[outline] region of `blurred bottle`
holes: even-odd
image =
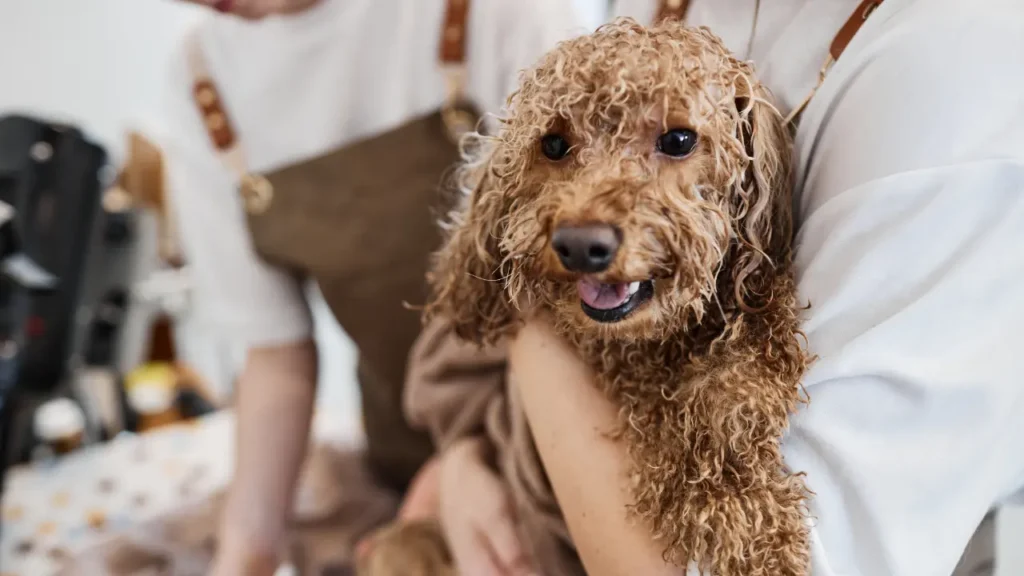
[[[137,416],[137,431],[144,432],[182,421],[183,417],[178,402],[179,389],[178,384],[178,374],[172,365],[165,363],[154,363],[141,366],[127,375],[125,385],[129,407]]]
[[[85,416],[81,408],[73,400],[66,398],[56,398],[41,405],[35,412],[33,426],[34,432],[38,440],[54,455],[64,455],[74,451],[83,446],[85,437]]]

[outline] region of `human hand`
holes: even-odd
[[[210,572],[210,576],[273,576],[277,569],[280,561],[272,546],[260,546],[250,539],[245,538],[242,534],[229,528],[225,528],[222,533],[215,558]]]
[[[438,518],[439,510],[439,497],[440,459],[435,455],[423,466],[413,479],[398,511],[397,523],[434,518]],[[357,558],[365,558],[373,548],[374,536],[370,535],[360,540],[356,545],[355,552]]]
[[[535,574],[522,550],[516,531],[511,499],[503,482],[486,464],[483,442],[478,439],[466,439],[448,448],[441,458],[439,479],[440,493],[440,520],[459,573],[477,576],[530,576]]]
[[[400,507],[398,514],[398,521],[418,520],[428,518],[435,518],[439,515],[440,499],[440,460],[438,456],[434,456],[423,466],[413,479]]]
[[[223,13],[227,13],[248,19],[255,20],[274,14],[289,14],[302,11],[316,4],[322,0],[183,0],[190,3],[206,6]]]

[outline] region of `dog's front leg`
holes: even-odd
[[[719,576],[804,576],[808,573],[809,547],[805,500],[807,493],[802,476],[785,472],[779,444],[790,414],[801,400],[799,382],[808,360],[798,342],[780,342],[773,339],[752,339],[749,346],[727,345],[688,366],[674,383],[626,401],[628,420],[624,432],[634,464],[635,512],[650,524],[656,537],[666,543],[666,558],[681,567],[696,563],[704,573]]]

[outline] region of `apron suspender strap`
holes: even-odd
[[[229,170],[239,181],[239,189],[246,211],[253,214],[262,213],[268,208],[273,196],[273,186],[263,177],[249,171],[248,160],[237,131],[228,113],[227,108],[208,68],[202,49],[201,39],[197,29],[192,29],[186,39],[186,60],[193,82],[192,91],[193,99],[197,109],[200,113],[209,138],[223,166]]]
[[[836,35],[831,43],[828,56],[819,74],[819,78],[816,85],[801,103],[796,106],[785,119],[786,124],[794,122],[806,107],[817,91],[831,67],[839,58],[858,31],[874,10],[880,6],[884,0],[863,0]],[[690,0],[660,0],[655,21],[656,23],[668,18],[683,20],[689,7]]]
[[[208,136],[221,162],[239,180],[241,193],[247,209],[250,213],[260,213],[268,207],[273,194],[272,185],[264,177],[250,173],[247,157],[236,128],[231,119],[222,96],[208,68],[198,31],[194,28],[186,38],[186,59],[192,82],[192,94],[195,105],[201,116]],[[463,98],[466,74],[465,69],[466,41],[470,0],[447,0],[447,4],[439,51],[439,58],[446,76],[447,90],[445,103],[446,123],[453,123],[462,119],[456,107]]]
[[[440,61],[449,65],[463,65],[465,61],[469,6],[470,0],[448,0],[441,37],[440,50]]]
[[[199,112],[212,145],[225,166],[237,177],[242,177],[248,172],[247,159],[236,130],[227,110],[223,99],[210,73],[203,55],[201,41],[197,30],[193,29],[186,38],[186,56],[187,64],[192,80],[192,96],[196,107]]]
[[[830,52],[829,56],[832,61],[836,61],[840,56],[872,12],[882,4],[883,0],[863,0],[855,11],[836,35],[830,47]]]
[[[833,64],[837,61],[853,38],[874,11],[882,4],[884,0],[863,0],[836,35],[831,43],[828,55],[819,73],[818,82],[802,102],[795,107],[785,119],[785,123],[795,122],[814,96],[824,81]]]
[[[464,105],[467,101],[466,93],[467,73],[466,61],[469,10],[470,0],[448,0],[443,25],[439,49],[439,56],[446,85],[445,99],[442,105],[442,120],[449,137],[453,141],[458,142],[464,134],[474,129],[477,119],[475,113],[470,112],[471,107]]]

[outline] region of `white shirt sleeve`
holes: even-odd
[[[522,71],[535,67],[544,54],[555,48],[559,42],[591,32],[599,24],[594,18],[602,16],[584,1],[517,0],[505,3],[508,19],[518,19],[520,23],[501,48],[504,53],[505,69],[503,91],[505,98],[518,88]]]
[[[657,13],[658,5],[657,0],[613,0],[610,10],[610,18],[631,17],[642,23],[648,23],[653,21]]]
[[[182,51],[172,60],[170,81],[164,107],[170,133],[165,143],[166,175],[171,205],[175,212],[185,258],[191,270],[195,293],[194,298],[199,316],[232,342],[252,346],[272,346],[300,341],[312,336],[312,322],[299,279],[266,263],[254,252],[234,177],[219,161],[191,98],[191,81]]]
[[[804,162],[797,253],[800,294],[810,302],[805,328],[811,350],[820,357],[805,380],[811,403],[795,416],[783,447],[788,466],[807,473],[814,527],[813,572],[815,576],[944,576],[951,573],[979,521],[991,507],[1024,487],[1024,342],[1017,336],[1024,323],[1024,79],[1007,71],[1024,69],[1024,10],[1011,0],[983,0],[969,12],[950,0],[911,3],[902,11],[887,13],[886,32],[837,65],[805,120],[818,128],[802,133],[797,144]]]
[[[598,0],[497,0],[493,2],[474,4],[470,11],[471,27],[469,45],[468,77],[472,95],[486,114],[502,114],[508,98],[518,87],[521,72],[534,66],[544,54],[555,47],[558,42],[592,31],[603,14]]]

